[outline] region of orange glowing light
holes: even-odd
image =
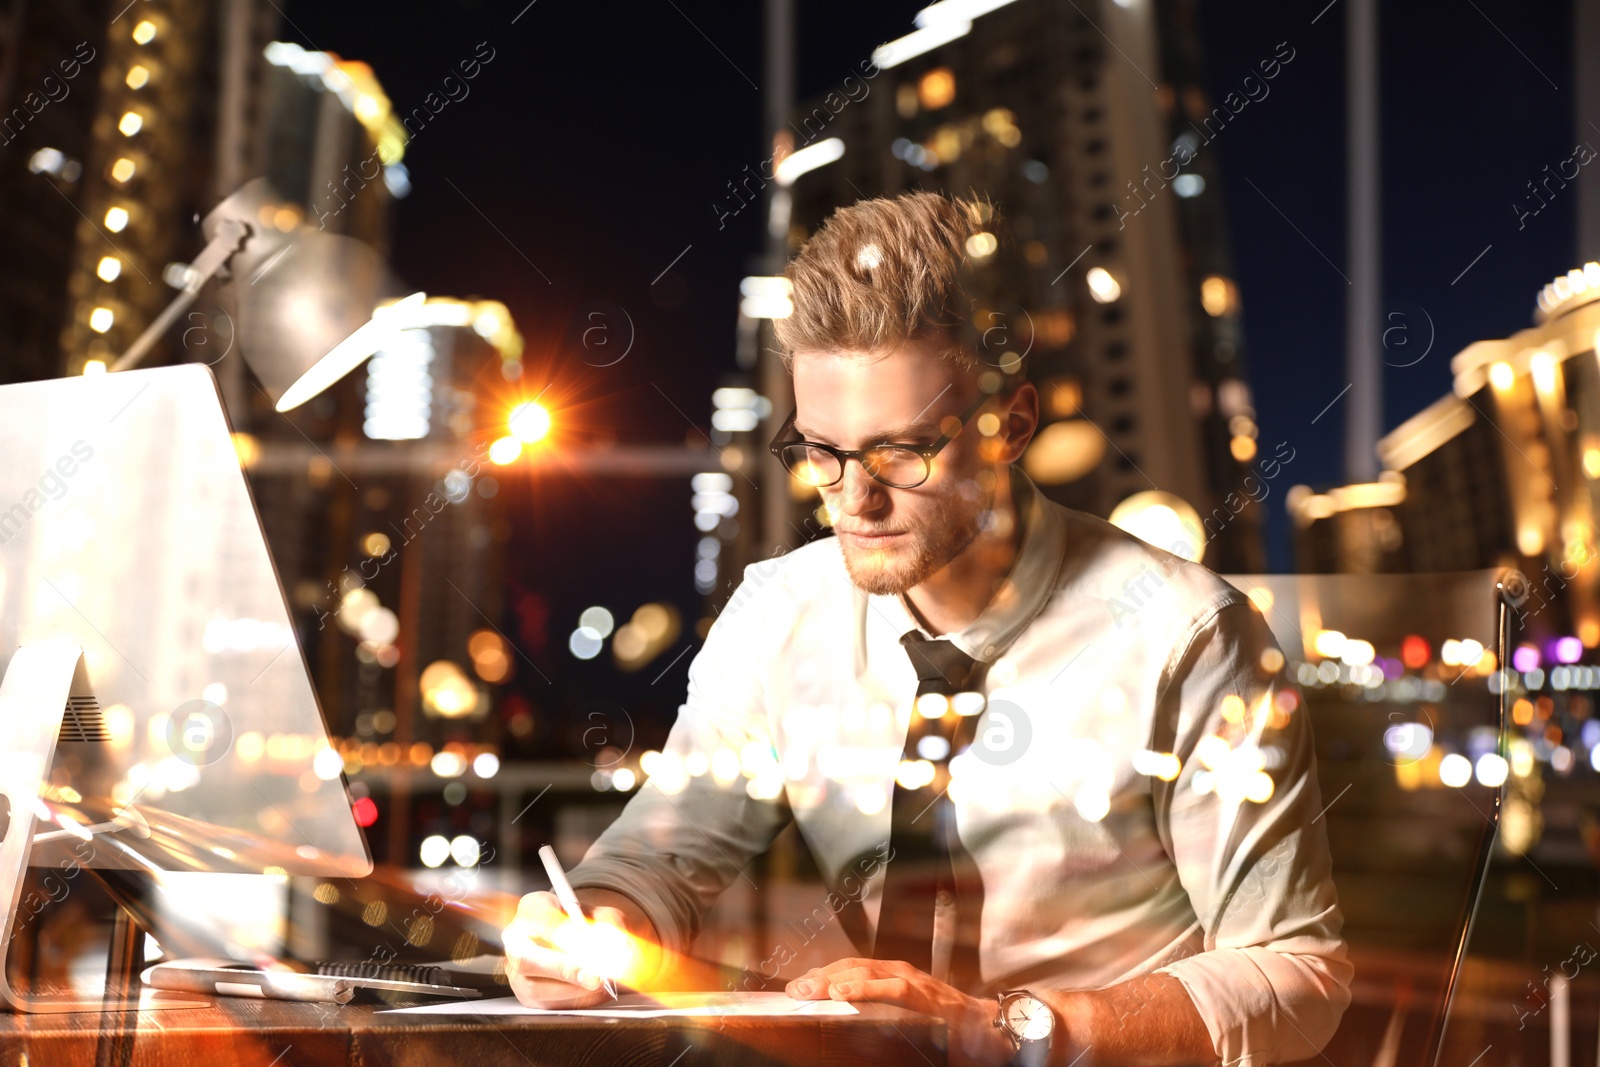
[[[498,439],[491,444],[488,455],[491,461],[497,465],[504,466],[513,462],[521,455],[523,443],[515,437],[507,436]]]
[[[1413,669],[1420,669],[1428,663],[1431,655],[1431,650],[1427,641],[1420,636],[1412,634],[1405,637],[1402,642],[1401,649],[1401,658],[1406,667]]]
[[[560,948],[575,958],[583,960],[585,969],[608,978],[622,979],[637,968],[639,953],[628,934],[622,930],[605,923],[569,921],[554,930],[551,940]]]
[[[817,464],[807,459],[792,470],[793,477],[807,487],[819,487],[826,483],[828,479]]]
[[[530,401],[519,405],[512,411],[508,419],[508,427],[513,437],[523,443],[528,444],[536,443],[546,437],[551,429],[552,419],[549,411],[539,403]]]

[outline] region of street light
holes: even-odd
[[[514,462],[521,456],[524,446],[535,444],[547,437],[552,426],[552,417],[548,409],[534,401],[526,401],[513,408],[507,420],[508,434],[494,441],[489,448],[488,457],[494,464],[503,466]]]
[[[548,410],[537,402],[529,401],[515,407],[508,418],[508,427],[511,433],[516,439],[525,444],[534,444],[547,436],[552,424],[551,416]]]

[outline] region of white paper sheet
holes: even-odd
[[[559,1015],[611,1018],[708,1017],[736,1016],[847,1015],[860,1014],[852,1004],[828,1000],[814,1001],[795,1000],[779,992],[741,993],[664,993],[653,996],[627,994],[614,1001],[597,1007],[581,1009],[545,1009],[524,1007],[513,997],[471,1001],[454,1001],[390,1010],[383,1014],[534,1016]]]

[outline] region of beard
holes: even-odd
[[[868,594],[884,596],[899,595],[917,586],[942,569],[971,545],[983,529],[983,516],[992,503],[973,485],[968,492],[958,493],[948,509],[940,509],[947,518],[933,525],[910,528],[895,549],[849,547],[844,541],[840,543],[848,575],[853,584]]]

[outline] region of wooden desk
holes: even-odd
[[[502,1017],[383,1015],[381,1007],[320,1005],[217,997],[213,1007],[124,1013],[55,1015],[0,1014],[0,1064],[36,1067],[188,1067],[278,1067],[340,1065],[363,1067],[453,1064],[518,1067],[557,1065],[627,1065],[631,1067],[744,1067],[748,1065],[836,1065],[945,1067],[945,1026],[941,1020],[886,1006],[862,1005],[858,1016],[686,1018],[615,1020],[578,1017]]]

